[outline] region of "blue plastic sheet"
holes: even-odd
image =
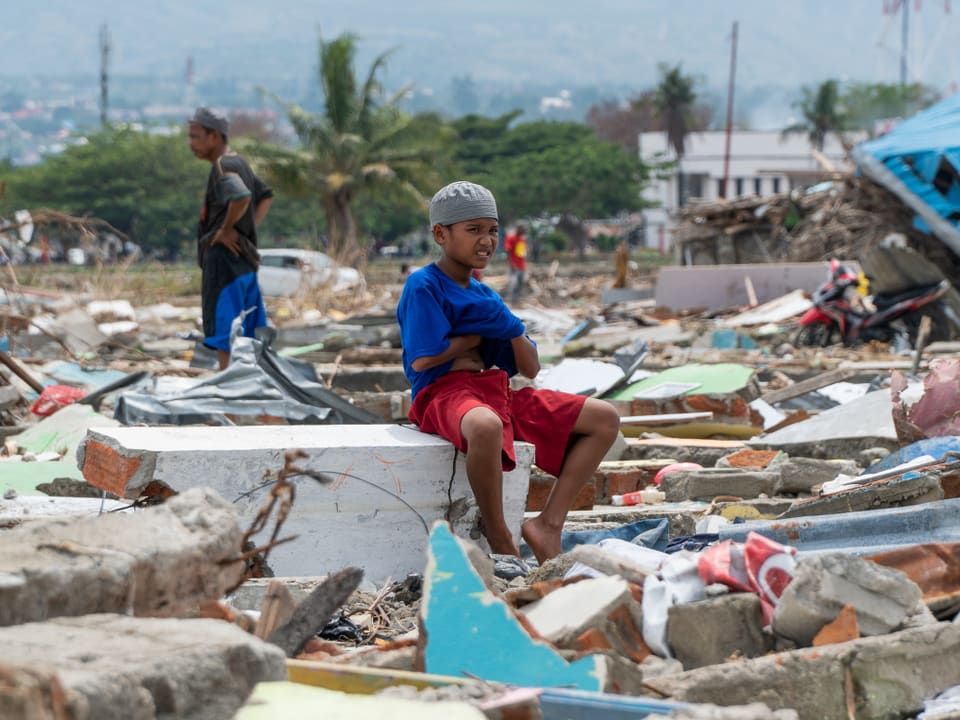
[[[561,533],[561,544],[562,552],[568,552],[578,545],[585,544],[598,544],[602,539],[615,538],[660,551],[666,551],[669,538],[669,522],[667,518],[639,520],[613,528],[583,531],[565,531]],[[520,545],[521,555],[524,559],[532,558],[533,554],[525,543]]]

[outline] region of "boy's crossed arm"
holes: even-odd
[[[479,346],[483,339],[480,335],[472,334],[471,335],[449,336],[449,345],[447,349],[439,354],[431,356],[422,356],[415,359],[411,364],[414,370],[421,372],[459,358],[471,350]]]

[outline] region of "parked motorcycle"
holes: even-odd
[[[801,317],[795,344],[799,346],[826,346],[838,341],[850,347],[874,340],[891,343],[898,335],[906,336],[911,345],[915,344],[922,316],[931,317],[930,341],[950,339],[950,326],[945,307],[940,300],[951,288],[948,281],[910,288],[895,294],[877,294],[872,297],[872,308],[861,299],[857,290],[860,280],[856,272],[835,259],[831,261],[829,279],[819,287],[812,298],[814,306]]]

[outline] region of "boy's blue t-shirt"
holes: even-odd
[[[479,348],[485,368],[497,366],[513,376],[517,371],[511,340],[525,333],[523,322],[511,312],[498,294],[488,286],[472,278],[468,287],[464,288],[442,272],[435,262],[408,275],[397,309],[397,318],[401,328],[402,360],[405,373],[412,387],[412,399],[425,387],[449,372],[453,360],[423,371],[414,370],[411,363],[418,358],[437,355],[448,349],[450,336],[477,334],[484,338]]]

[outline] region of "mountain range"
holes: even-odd
[[[384,81],[391,88],[412,82],[422,94],[447,90],[453,78],[470,78],[479,89],[597,86],[619,88],[626,94],[654,85],[660,63],[680,64],[714,94],[725,94],[729,75],[732,25],[738,23],[736,85],[745,94],[811,85],[829,77],[868,82],[898,82],[900,75],[901,16],[885,15],[882,8],[892,0],[488,0],[483,3],[448,0],[271,0],[232,0],[228,3],[203,0],[132,3],[127,0],[94,0],[86,4],[64,0],[10,1],[0,28],[0,76],[96,76],[99,70],[98,28],[107,24],[111,40],[110,71],[113,75],[182,78],[190,56],[197,83],[240,78],[256,83],[309,81],[316,69],[317,33],[328,39],[347,31],[359,36],[358,66],[364,69],[377,54],[391,50]],[[908,76],[949,93],[960,75],[955,49],[960,39],[960,19],[948,12],[950,3],[928,0],[918,11],[914,2],[906,0],[910,13]]]

